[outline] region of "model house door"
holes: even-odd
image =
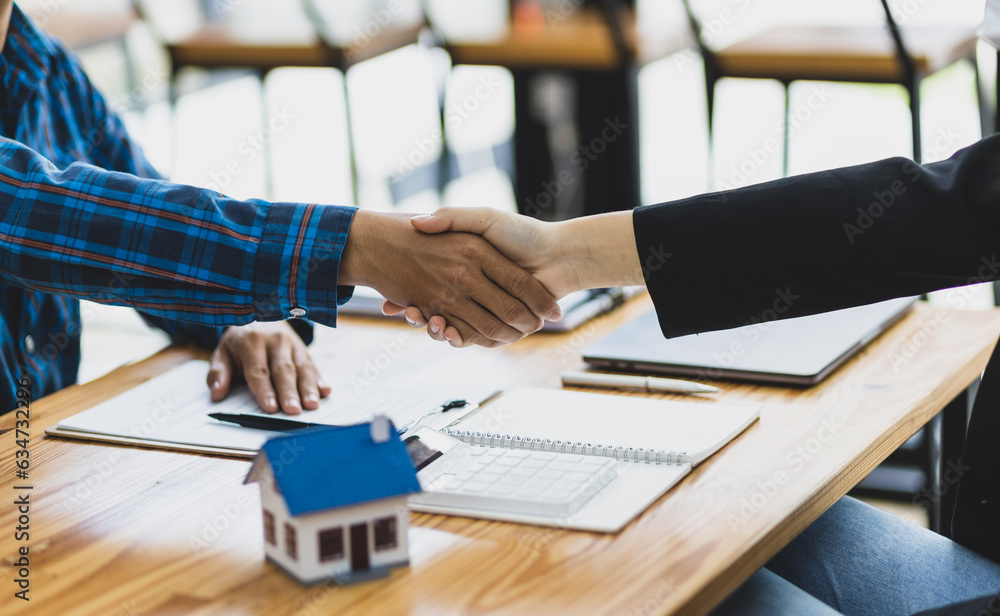
[[[351,559],[352,571],[361,571],[369,569],[370,565],[368,543],[368,523],[363,523],[350,526]]]

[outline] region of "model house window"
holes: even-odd
[[[344,542],[343,527],[323,530],[319,532],[319,547],[320,561],[325,562],[342,558],[344,555]]]
[[[273,514],[265,509],[263,512],[265,538],[268,544],[277,545],[276,535],[275,520]]]
[[[395,516],[392,517],[382,518],[374,520],[374,529],[375,549],[376,551],[394,548],[397,546],[397,521]]]
[[[297,560],[297,544],[296,529],[291,524],[287,523],[285,525],[285,546],[287,555],[293,560]]]

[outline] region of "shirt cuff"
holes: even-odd
[[[257,321],[270,321],[294,318],[307,318],[315,322],[332,327],[336,325],[337,306],[350,298],[354,287],[338,287],[337,282],[341,257],[356,208],[352,207],[291,203],[272,203],[269,207],[256,256],[253,289],[253,300]]]

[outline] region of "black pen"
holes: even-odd
[[[248,414],[209,413],[209,417],[221,421],[235,424],[242,427],[270,431],[277,431],[284,432],[304,429],[334,427],[328,424],[311,423],[275,417],[270,417]]]

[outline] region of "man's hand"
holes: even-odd
[[[440,233],[448,230],[480,234],[506,256],[529,271],[556,297],[561,297],[573,291],[590,288],[643,283],[632,229],[631,212],[622,212],[573,220],[560,223],[546,223],[521,215],[484,208],[443,208],[431,216],[420,216],[410,219],[413,226],[425,233]],[[416,327],[427,325],[431,338],[448,341],[454,346],[465,346],[460,332],[441,314],[426,320],[420,311],[411,306],[405,309],[406,320]],[[389,301],[382,306],[384,314],[396,314],[405,311],[401,304]]]
[[[343,285],[360,284],[375,288],[392,303],[412,306],[421,316],[442,315],[465,343],[490,347],[514,342],[542,327],[543,318],[556,319],[560,317],[556,300],[529,272],[513,263],[481,237],[467,233],[444,233],[437,236],[420,232],[411,225],[409,216],[358,211],[355,216],[342,256],[339,280]]]
[[[579,261],[573,258],[574,247],[569,242],[572,238],[561,232],[560,223],[546,223],[530,217],[488,208],[443,208],[431,215],[417,216],[410,219],[414,227],[424,233],[433,234],[449,231],[472,233],[480,235],[507,257],[534,275],[554,297],[559,298],[583,287],[578,269]]]
[[[331,390],[322,380],[301,339],[285,321],[278,322],[256,323],[227,329],[210,358],[210,369],[207,379],[213,401],[221,401],[229,392],[234,381],[244,380],[261,407],[266,413],[276,413],[279,409],[291,415],[300,413],[303,408],[311,410],[318,408],[320,399],[330,394]]]

